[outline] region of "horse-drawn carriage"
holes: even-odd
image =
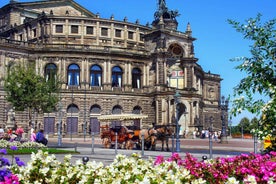
[[[109,126],[107,125],[101,126],[101,134],[102,144],[103,144],[105,148],[111,148],[115,146],[117,140],[117,144],[119,148],[129,149],[133,149],[134,147],[140,150],[142,146],[142,142],[144,142],[144,148],[147,149],[155,150],[156,149],[156,145],[158,141],[161,141],[162,145],[162,146],[161,150],[164,151],[164,145],[166,142],[166,150],[169,151],[168,141],[171,136],[172,136],[174,132],[174,128],[170,126],[166,125],[162,125],[154,126],[153,128],[143,129],[140,130],[138,127],[132,126],[126,126],[120,125],[116,126],[116,122],[115,125],[113,122],[113,125]]]
[[[116,126],[103,125],[102,127],[101,125],[101,134],[102,144],[103,144],[105,148],[111,148],[115,146],[117,140],[117,144],[119,148],[130,149],[134,149],[132,148],[136,145],[137,147],[139,144],[139,136],[140,130],[138,129],[132,129],[128,127],[123,125],[118,126],[114,125]]]

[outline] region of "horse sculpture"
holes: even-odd
[[[145,149],[150,150],[148,149],[155,150],[156,142],[157,136],[156,138],[157,132],[154,128],[149,128],[151,129],[142,129],[139,134],[139,139],[142,140],[143,135],[144,137],[144,143]]]
[[[173,127],[172,127],[165,125],[163,126],[161,126],[156,128],[157,134],[157,140],[160,140],[162,142],[162,146],[161,151],[164,151],[164,142],[166,142],[166,151],[170,151],[168,144],[169,140],[169,138],[173,135],[174,131]]]

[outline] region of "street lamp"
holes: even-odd
[[[70,120],[70,141],[72,141],[72,125],[73,121],[72,118],[73,104],[74,97],[73,94],[73,87],[72,89],[71,103],[70,111],[71,115]]]
[[[179,99],[181,96],[177,90],[174,96],[174,99],[176,107],[176,116],[175,120],[176,122],[175,121],[176,127],[176,152],[180,152],[180,147],[179,132],[179,124],[178,119],[179,121],[178,117],[179,119],[178,115],[179,117]]]
[[[87,128],[86,115],[86,80],[84,80],[85,91],[84,96],[84,123],[83,124],[84,128],[83,126],[84,136],[84,143],[86,140],[86,132]]]
[[[224,96],[222,96],[221,99],[221,105],[220,103],[221,111],[222,115],[221,116],[222,123],[221,138],[221,143],[228,143],[227,139],[226,130],[226,121],[228,118],[228,108],[229,102],[227,98],[226,100]]]
[[[229,130],[230,132],[229,133],[230,139],[232,136],[232,120],[228,120],[230,121],[228,123],[230,127]]]
[[[58,114],[59,118],[58,123],[58,146],[61,147],[62,143],[62,115],[63,117],[62,110],[62,105],[61,101],[59,101],[58,110]]]
[[[212,138],[213,124],[213,118],[211,115],[209,122],[210,120],[209,131],[209,158],[212,159],[213,157],[213,143]]]

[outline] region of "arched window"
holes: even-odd
[[[90,113],[95,114],[100,114],[101,112],[101,107],[98,105],[96,104],[92,106],[90,110]]]
[[[46,81],[51,80],[56,80],[57,70],[57,66],[55,64],[51,63],[50,63],[46,65],[45,68],[45,73],[44,73]]]
[[[133,114],[141,114],[141,112],[142,108],[139,106],[135,106],[133,109]]]
[[[122,69],[120,67],[116,66],[112,68],[112,87],[122,87]]]
[[[141,88],[141,70],[137,68],[134,68],[132,71],[132,88],[139,88],[137,89]]]
[[[101,67],[97,65],[93,65],[90,70],[90,85],[93,86],[101,86],[102,75],[102,71]]]
[[[115,106],[114,106],[112,110],[112,114],[122,114],[122,107],[118,105],[117,105]]]
[[[77,107],[75,104],[70,104],[67,109],[67,113],[78,113],[79,111],[78,105]]]
[[[80,69],[78,65],[76,64],[71,64],[70,66],[69,64],[68,71],[68,85],[73,86],[77,86],[79,85]]]

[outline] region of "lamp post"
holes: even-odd
[[[226,130],[226,121],[228,118],[228,107],[229,101],[226,99],[225,98],[223,95],[221,98],[221,105],[220,103],[221,111],[222,115],[221,116],[222,123],[221,138],[221,143],[228,143],[227,139]]]
[[[176,123],[175,121],[176,127],[176,152],[180,152],[180,147],[179,132],[179,124],[178,120],[180,119],[178,119],[179,113],[179,99],[181,96],[177,90],[174,96],[174,99],[176,107],[176,117],[175,119]]]
[[[58,146],[61,147],[62,143],[62,114],[63,116],[62,111],[62,105],[61,101],[59,101],[58,110],[58,114],[59,118],[58,123]]]
[[[228,125],[230,126],[229,131],[230,131],[229,134],[230,138],[232,138],[232,120],[229,120]]]
[[[84,120],[83,127],[84,125],[83,129],[84,133],[83,131],[84,135],[84,143],[86,140],[86,132],[87,128],[86,115],[86,80],[84,80],[85,91],[84,96]]]
[[[70,111],[71,115],[70,120],[70,139],[72,142],[72,122],[73,124],[72,118],[73,104],[73,99],[74,101],[73,97],[74,99],[73,94],[73,89],[72,87],[72,91],[71,95],[72,93],[71,100],[71,104]]]
[[[211,115],[209,122],[210,120],[209,131],[209,158],[212,159],[213,157],[213,143],[212,138],[213,124],[213,118]]]

